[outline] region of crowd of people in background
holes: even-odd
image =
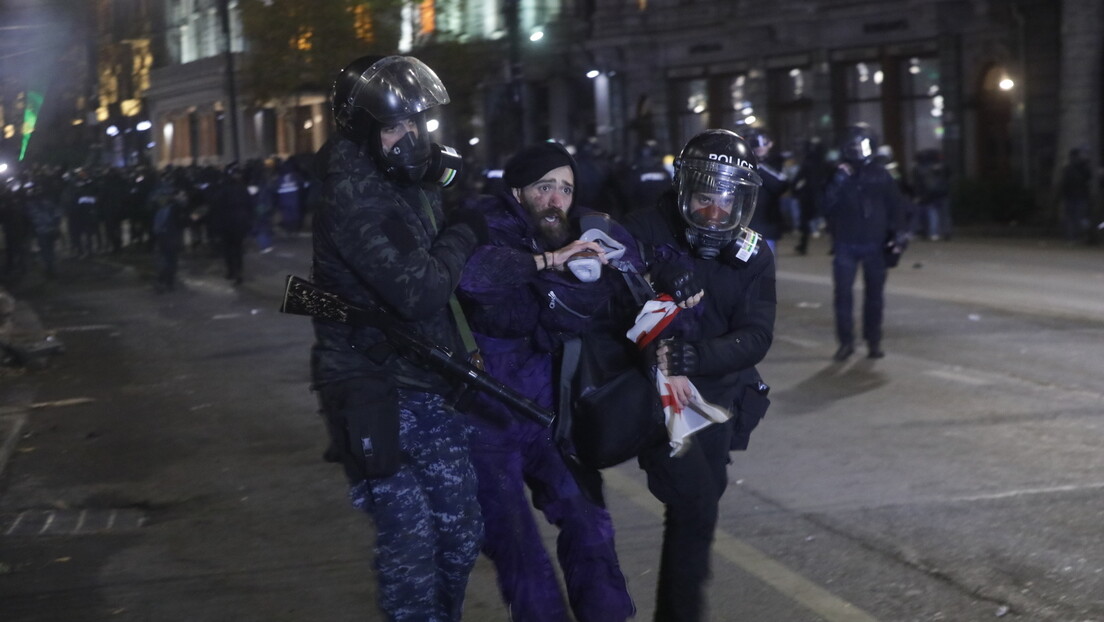
[[[181,251],[209,250],[226,258],[226,278],[239,285],[243,278],[241,257],[248,247],[262,253],[272,252],[277,235],[297,235],[308,225],[313,197],[307,158],[297,156],[291,159],[252,160],[225,166],[169,166],[159,171],[146,166],[61,169],[57,167],[34,167],[0,184],[0,227],[3,231],[4,255],[0,269],[7,280],[17,279],[36,265],[48,279],[56,275],[58,259],[118,253],[125,248],[159,253],[158,291],[172,289],[174,257]],[[838,160],[838,151],[815,137],[792,149],[777,144],[767,129],[737,128],[756,146],[761,176],[766,179],[752,228],[765,236],[772,249],[786,233],[795,236],[794,252],[806,255],[810,239],[828,233],[822,209],[822,193]],[[644,142],[627,157],[610,152],[592,137],[571,148],[579,168],[577,203],[604,211],[617,221],[641,206],[652,206],[672,183],[673,159],[653,140]],[[910,237],[945,242],[954,236],[951,203],[952,177],[940,151],[932,148],[917,151],[909,171],[901,171],[889,145],[882,145],[877,156],[897,182],[908,203],[907,224]],[[1086,241],[1092,233],[1089,166],[1079,149],[1073,149],[1059,179],[1063,234],[1070,243]],[[469,192],[494,192],[501,184],[501,170],[469,171]],[[172,208],[157,218],[158,211],[176,194]]]
[[[243,258],[249,240],[259,253],[271,252],[278,235],[297,235],[309,218],[312,195],[310,178],[300,161],[272,159],[218,166],[169,166],[159,171],[146,166],[62,169],[55,167],[33,167],[0,184],[0,224],[4,237],[3,275],[9,283],[38,268],[47,279],[56,277],[58,258],[83,259],[99,255],[115,255],[125,251],[154,253],[157,291],[167,291],[174,287],[176,265],[181,252],[218,254],[226,264],[226,278],[237,285],[243,282]]]

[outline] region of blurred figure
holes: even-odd
[[[254,239],[261,254],[273,251],[273,221],[275,210],[275,196],[277,188],[276,176],[272,173],[270,165],[266,162],[257,162],[249,168],[247,187],[256,204],[256,215],[253,232]]]
[[[806,142],[802,161],[793,181],[793,189],[799,204],[800,222],[799,241],[795,249],[799,255],[807,255],[809,238],[818,231],[822,210],[821,206],[823,190],[831,174],[831,171],[826,160],[827,154],[825,145],[819,138],[813,137]]]
[[[1092,173],[1088,160],[1080,148],[1070,149],[1068,163],[1063,167],[1060,186],[1063,209],[1065,237],[1068,243],[1087,242],[1090,224],[1089,219],[1090,189]]]
[[[935,149],[926,149],[917,153],[912,176],[914,194],[917,206],[917,220],[924,219],[923,228],[930,241],[949,240],[951,236],[950,189],[950,173],[943,161],[941,153]]]
[[[303,179],[291,161],[284,160],[277,165],[276,176],[273,182],[275,207],[280,216],[280,226],[287,234],[294,234],[301,230],[302,222],[302,200]]]
[[[188,202],[181,170],[171,170],[164,173],[151,194],[149,200],[153,213],[151,228],[154,246],[155,280],[155,292],[162,293],[175,289],[177,269],[181,250],[184,244],[184,232],[189,220]]]
[[[121,170],[113,167],[108,170],[101,178],[102,189],[101,196],[98,206],[99,220],[103,223],[108,249],[113,255],[121,251],[123,243],[123,222],[125,218],[124,205],[128,189],[126,185],[128,181]]]
[[[68,195],[67,214],[68,227],[70,238],[71,252],[75,257],[85,258],[95,250],[97,219],[97,207],[99,200],[99,188],[86,169],[77,169],[72,187]]]
[[[876,137],[867,124],[859,123],[846,128],[840,144],[840,161],[832,178],[825,189],[824,208],[833,236],[833,260],[834,306],[837,337],[840,345],[833,358],[837,361],[847,360],[854,352],[853,287],[860,265],[863,273],[863,294],[862,335],[867,343],[869,358],[880,358],[885,355],[881,347],[884,290],[887,274],[885,251],[887,242],[894,239],[903,226],[903,199],[897,183],[876,156]]]
[[[221,244],[227,279],[238,285],[243,282],[244,241],[251,229],[253,223],[254,201],[245,183],[243,170],[236,162],[227,166],[224,177],[211,194],[211,215],[216,235]]]
[[[748,127],[741,130],[743,137],[752,148],[755,155],[758,159],[757,171],[762,180],[762,185],[759,189],[754,214],[749,227],[763,236],[772,253],[776,254],[776,246],[784,231],[786,219],[783,213],[781,200],[783,195],[789,188],[789,183],[782,171],[782,157],[773,151],[774,144],[772,136],[765,129]]]
[[[634,160],[625,172],[623,181],[625,201],[623,214],[628,214],[635,210],[651,208],[656,205],[660,197],[672,185],[672,177],[664,163],[656,141],[649,140],[638,148]]]
[[[53,278],[56,273],[56,245],[60,236],[63,214],[59,205],[45,192],[41,186],[29,181],[24,187],[26,198],[26,211],[35,239],[43,266],[44,273],[47,278]]]
[[[31,225],[27,215],[26,205],[28,185],[32,191],[35,185],[28,174],[24,174],[13,191],[8,193],[7,200],[0,202],[0,223],[3,229],[5,263],[4,268],[6,276],[14,281],[19,279],[25,274],[31,234]]]
[[[576,154],[577,172],[574,203],[606,213],[615,219],[619,218],[622,210],[615,188],[612,159],[596,137],[590,137],[585,141]]]

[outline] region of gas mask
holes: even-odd
[[[583,251],[574,255],[567,261],[566,266],[581,282],[595,282],[600,278],[603,265],[594,251]],[[613,238],[607,233],[597,228],[591,228],[584,232],[579,239],[586,242],[594,242],[601,246],[605,254],[607,261],[615,261],[625,254],[625,246]]]

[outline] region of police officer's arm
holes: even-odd
[[[747,269],[754,270],[744,282],[745,289],[736,308],[732,309],[729,318],[729,332],[721,336],[694,343],[698,356],[696,375],[722,375],[754,366],[764,358],[772,342],[776,311],[775,265],[772,254],[759,252]]]
[[[829,220],[833,219],[837,212],[840,208],[844,198],[844,189],[851,174],[842,168],[838,167],[826,185],[822,193],[822,215]]]
[[[414,321],[426,318],[445,307],[457,284],[465,262],[480,240],[476,226],[465,222],[456,222],[446,225],[428,245],[424,241],[425,234],[415,229],[418,221],[409,214],[409,207],[382,199],[374,205],[362,205],[350,210],[348,218],[335,234],[344,259],[361,279],[403,320]]]

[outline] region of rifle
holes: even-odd
[[[406,358],[492,396],[539,424],[550,427],[555,418],[550,412],[495,379],[460,356],[441,346],[434,344],[421,335],[411,330],[383,308],[375,305],[363,307],[355,305],[299,277],[289,274],[280,311],[284,313],[309,316],[355,326],[373,326],[383,331],[388,341]]]

